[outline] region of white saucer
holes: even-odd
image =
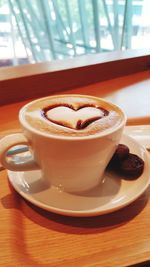
[[[17,192],[23,197],[30,202],[39,207],[52,212],[63,215],[80,217],[93,216],[109,213],[119,209],[129,204],[138,198],[146,189],[150,183],[150,158],[148,152],[143,147],[130,137],[124,135],[120,143],[126,144],[130,148],[130,152],[139,155],[145,162],[145,166],[143,174],[135,180],[130,181],[116,175],[116,174],[106,171],[103,177],[103,182],[99,186],[88,192],[80,194],[76,194],[66,193],[55,187],[51,187],[47,188],[46,184],[43,183],[41,179],[41,171],[20,172],[16,172],[8,171],[8,177],[10,182]]]
[[[140,144],[142,144],[145,148],[150,149],[150,125],[134,125],[132,126],[126,126],[125,129],[125,133],[130,136],[137,140]]]

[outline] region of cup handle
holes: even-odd
[[[36,162],[35,163],[34,159],[29,159],[29,157],[25,157],[23,158],[23,162],[19,161],[21,162],[10,160],[8,162],[7,157],[7,153],[10,148],[17,145],[25,145],[29,146],[29,142],[24,135],[20,133],[15,133],[17,134],[13,134],[6,136],[0,140],[0,161],[3,167],[10,170],[15,171],[24,171],[35,170],[40,168]]]

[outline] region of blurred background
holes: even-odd
[[[149,13],[150,7],[150,0],[31,0],[0,0],[0,67],[39,62],[48,61],[70,57],[80,56],[86,54],[97,53],[129,49],[139,49],[150,48],[150,17]]]

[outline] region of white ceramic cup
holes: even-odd
[[[57,136],[49,134],[46,134],[30,127],[24,120],[22,114],[24,107],[20,110],[19,119],[24,133],[20,133],[9,135],[0,140],[0,159],[1,163],[6,169],[14,171],[26,171],[40,169],[43,174],[42,179],[46,180],[50,186],[52,185],[62,189],[63,190],[69,192],[79,192],[91,189],[100,183],[104,172],[120,140],[126,121],[126,117],[123,111],[117,107],[119,110],[122,117],[121,123],[115,128],[111,128],[106,134],[100,131],[97,135],[93,135],[78,137]],[[23,144],[27,145],[33,157],[32,159],[27,158],[22,161],[16,162],[12,160],[7,161],[7,153],[10,148],[17,145],[23,145]],[[108,104],[108,101],[103,100]]]

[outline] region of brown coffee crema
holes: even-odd
[[[118,108],[111,104],[109,104],[101,99],[95,98],[91,96],[65,95],[61,96],[56,96],[40,99],[36,101],[31,102],[23,111],[23,116],[26,122],[33,128],[41,132],[48,134],[60,136],[72,136],[76,137],[94,135],[111,129],[118,126],[122,120],[122,114]]]

